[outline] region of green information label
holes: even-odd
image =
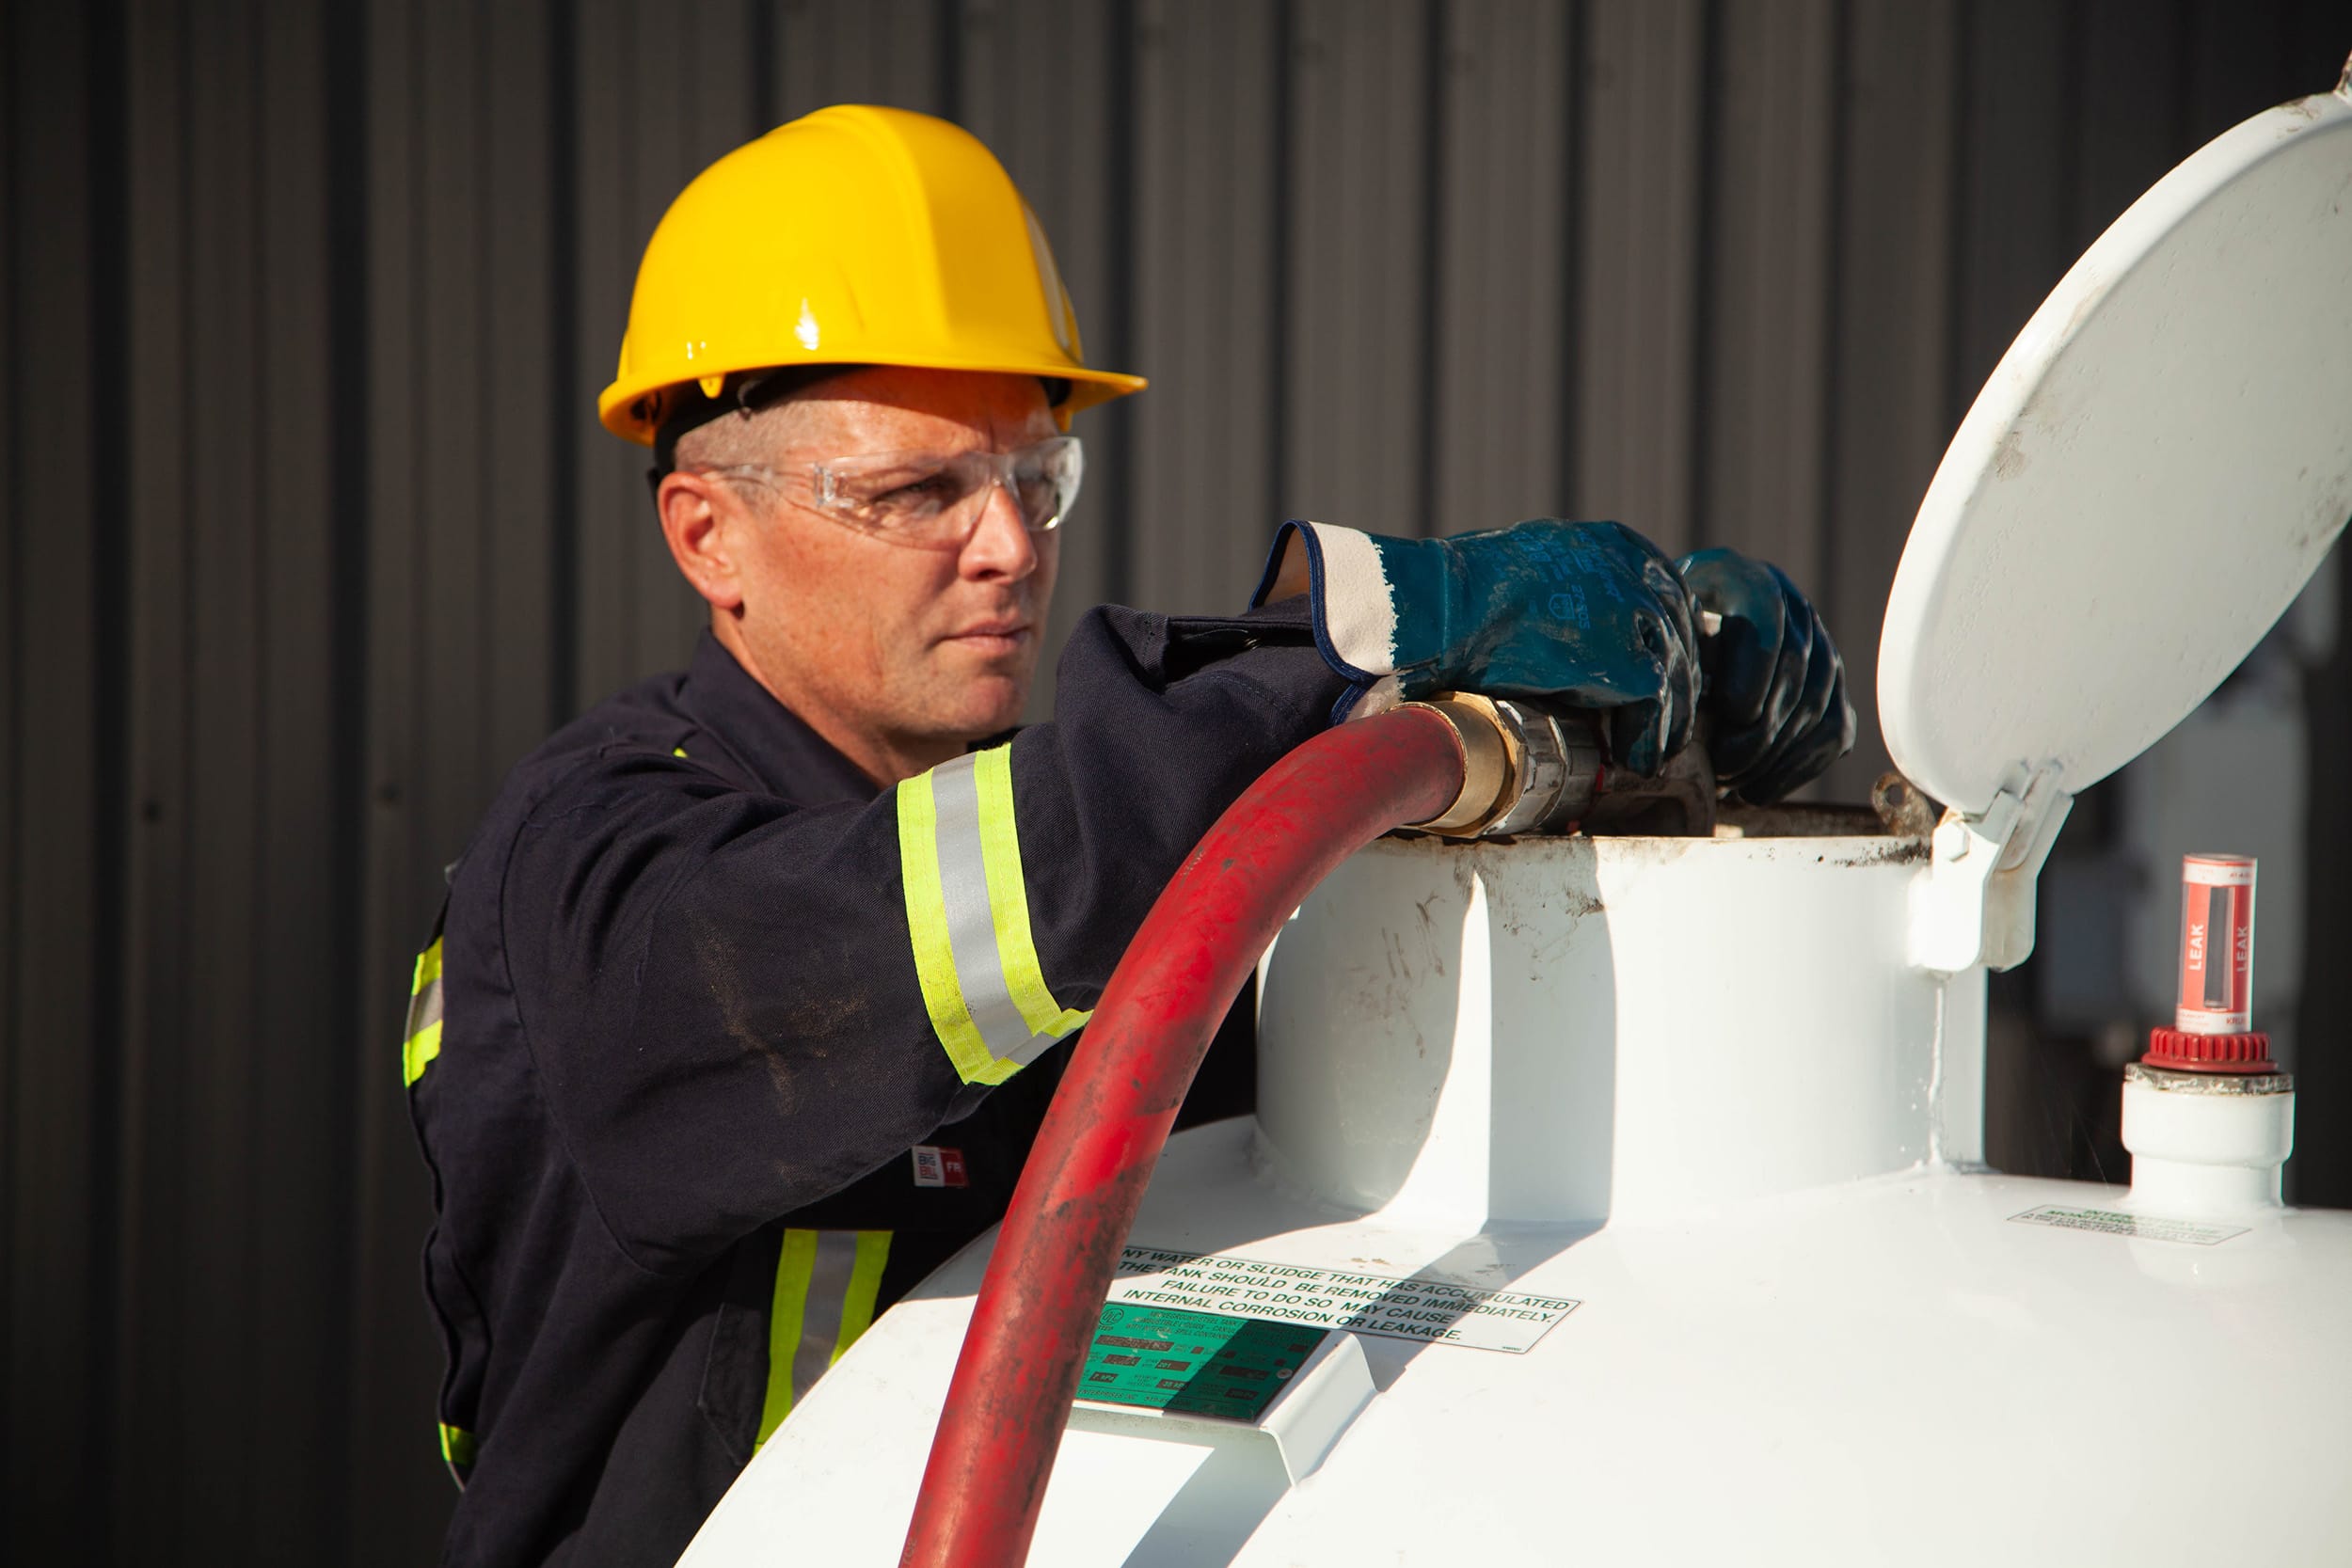
[[[1329,1332],[1323,1328],[1113,1302],[1103,1307],[1080,1380],[1078,1398],[1184,1413],[1206,1414],[1254,1421],[1288,1380],[1296,1374]]]

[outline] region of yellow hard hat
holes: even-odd
[[[834,105],[786,124],[719,160],[689,184],[660,221],[640,266],[615,378],[597,399],[601,422],[618,436],[650,446],[687,387],[716,400],[731,372],[834,364],[883,364],[1031,374],[1071,384],[1061,415],[1141,388],[1143,379],[1087,366],[1074,314],[1041,228],[992,152],[965,130],[931,116],[869,105]]]

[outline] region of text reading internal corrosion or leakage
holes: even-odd
[[[1519,1354],[1531,1349],[1552,1325],[1581,1305],[1577,1300],[1469,1288],[1443,1281],[1359,1274],[1220,1255],[1204,1255],[1129,1245],[1107,1298],[1260,1320],[1286,1321],[1368,1335]]]

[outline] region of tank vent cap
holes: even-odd
[[[2200,1034],[2169,1027],[2153,1028],[2149,1047],[2143,1060],[2146,1066],[2171,1070],[2258,1074],[2275,1073],[2278,1069],[2270,1057],[2267,1035],[2258,1032],[2221,1034]]]
[[[2179,993],[2172,1026],[2153,1028],[2144,1066],[2175,1071],[2265,1075],[2276,1073],[2266,1036],[2250,1028],[2256,863],[2252,857],[2228,854],[2193,854],[2184,857]]]

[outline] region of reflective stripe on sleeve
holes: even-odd
[[[1016,826],[1009,746],[967,754],[898,785],[898,804],[901,862],[911,940],[927,1009],[943,1046],[962,1081],[1000,1085],[1091,1015],[1063,1007],[1049,992],[1035,946]]]
[[[787,1229],[780,1253],[771,1308],[768,1382],[755,1448],[764,1444],[810,1388],[871,1324],[892,1232]]]
[[[403,1058],[404,1087],[413,1085],[439,1053],[443,1024],[443,940],[438,937],[418,958],[404,1040]]]
[[[442,1455],[461,1491],[465,1488],[466,1478],[463,1472],[475,1463],[478,1441],[471,1432],[444,1422],[439,1424],[440,1444]]]

